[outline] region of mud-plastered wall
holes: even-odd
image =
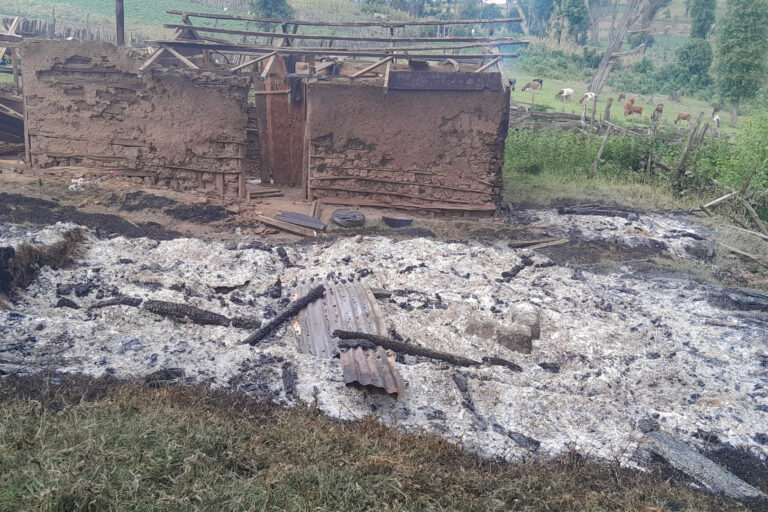
[[[308,191],[310,198],[337,204],[380,205],[411,209],[487,212],[495,210],[501,195],[503,158],[509,111],[509,91],[489,91],[384,90],[380,82],[308,82],[306,132],[309,140],[306,161],[309,172]]]
[[[152,67],[139,77],[138,69],[149,55],[132,49],[105,43],[70,41],[32,41],[22,46],[22,68],[32,164],[37,166],[78,165],[115,169],[130,176],[140,176],[177,189],[206,189],[226,195],[236,195],[243,185],[246,152],[247,102],[248,85],[245,80],[175,67]]]

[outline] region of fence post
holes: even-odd
[[[124,18],[124,4],[123,0],[116,0],[116,19],[117,41],[117,45],[125,45]]]

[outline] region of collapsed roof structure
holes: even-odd
[[[167,11],[180,16],[181,23],[164,25],[176,32],[170,39],[150,41],[149,54],[112,44],[69,41],[28,41],[21,45],[28,159],[36,166],[78,165],[107,168],[177,189],[207,190],[222,196],[249,198],[249,180],[300,187],[304,198],[330,204],[393,207],[428,211],[493,212],[499,200],[509,108],[509,84],[503,71],[503,59],[517,56],[498,48],[526,42],[494,35],[494,26],[517,23],[520,19],[389,22],[337,22],[266,19],[249,16]],[[472,27],[489,31],[488,35],[478,36]],[[206,20],[216,20],[216,26],[205,25]]]

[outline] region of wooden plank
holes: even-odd
[[[168,50],[166,47],[162,47],[157,50],[139,67],[138,72],[141,73],[154,63],[160,56]]]
[[[12,54],[12,66],[14,86],[14,91],[16,95],[19,95],[20,90],[19,85],[19,71],[18,66],[19,60],[18,51],[15,47],[11,50]]]
[[[256,31],[197,26],[190,26],[175,24],[164,24],[164,28],[175,29],[194,29],[195,31],[234,35],[241,35],[255,37],[275,37],[280,36],[289,40],[318,40],[345,41],[398,43],[399,42],[483,42],[496,45],[527,44],[527,41],[521,41],[514,37],[497,37],[493,36],[465,37],[391,37],[387,38],[317,34],[286,34],[279,32]]]
[[[385,201],[372,199],[356,198],[319,197],[315,198],[322,204],[337,205],[367,206],[397,208],[419,210],[434,210],[439,211],[443,210],[476,211],[491,212],[496,211],[497,206],[491,203],[477,204],[464,204],[448,203],[436,201],[431,202],[424,199],[425,203],[416,203],[405,201]]]
[[[252,16],[209,13],[191,12],[176,10],[167,10],[166,13],[176,15],[201,18],[224,20],[236,20],[278,24],[289,24],[309,26],[352,27],[389,27],[424,26],[462,25],[467,24],[487,24],[518,23],[522,22],[522,18],[473,19],[449,20],[430,20],[399,22],[338,22],[264,18]]]
[[[476,70],[475,69],[475,73],[483,72],[484,71],[500,62],[503,59],[500,57],[496,57],[490,61],[482,66]]]
[[[391,56],[397,59],[419,59],[437,61],[445,60],[446,54],[427,54],[391,53],[395,51],[400,51],[400,48],[376,50],[339,50],[334,48],[316,49],[312,50],[299,47],[282,48],[278,51],[278,55],[313,55],[359,57],[377,57],[382,58]],[[217,43],[206,41],[180,40],[154,40],[146,43],[185,48],[196,48],[201,50],[206,49],[219,52],[242,53],[268,53],[276,50],[272,46],[254,45],[233,43],[229,44]],[[488,57],[484,54],[453,54],[452,59],[463,60],[469,59],[473,60]],[[504,58],[517,58],[518,54],[507,53],[498,55]]]
[[[450,90],[479,91],[483,90],[500,91],[501,87],[498,73],[451,72],[419,71],[406,72],[402,71],[392,71],[389,78],[388,89],[403,90]]]
[[[356,78],[369,72],[379,67],[384,64],[388,63],[394,58],[390,56],[383,59],[358,71],[351,75],[351,78]]]
[[[315,237],[317,236],[317,230],[315,230],[284,222],[268,217],[259,214],[256,218],[258,221],[275,228],[292,233],[304,236]]]
[[[238,71],[259,62],[265,59],[275,56],[278,52],[273,52],[256,58],[234,67],[229,70],[231,71]]]
[[[224,176],[224,175],[220,173],[215,175],[215,184],[216,190],[219,195],[223,196],[225,195]]]
[[[166,47],[166,50],[192,70],[199,70],[200,68],[190,60],[186,57],[173,48],[169,47]]]

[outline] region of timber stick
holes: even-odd
[[[691,151],[694,147],[694,143],[696,139],[696,134],[705,112],[701,111],[693,128],[690,132],[680,159],[675,172],[675,188],[679,191],[682,187],[682,177],[686,164],[687,159]]]
[[[277,220],[272,218],[261,215],[256,217],[259,222],[288,232],[305,236],[316,237],[317,235],[317,231],[312,229]]]
[[[263,60],[271,57],[277,54],[276,50],[275,52],[270,53],[248,61],[244,63],[234,67],[229,70],[231,71],[238,71]]]
[[[518,248],[523,248],[537,245],[545,243],[558,241],[562,239],[556,238],[548,237],[550,238],[544,238],[532,240],[527,240],[513,241],[508,244],[508,247],[513,249]]]
[[[316,49],[305,49],[299,46],[277,50],[279,55],[310,55],[333,56],[362,57],[377,57],[381,58],[392,56],[396,59],[417,59],[437,61],[445,60],[445,54],[429,54],[401,53],[393,54],[391,48],[382,48],[355,50],[330,48]],[[232,43],[226,44],[222,43],[194,40],[156,40],[149,43],[185,48],[193,48],[213,50],[222,53],[268,53],[274,51],[274,46],[255,45]],[[487,54],[455,54],[451,57],[457,60],[470,59],[474,60],[487,57]],[[504,58],[516,58],[520,55],[513,53],[506,53],[498,55]],[[405,52],[410,50],[394,48],[395,51]],[[439,50],[445,49],[441,46]],[[289,35],[285,37],[293,37]]]
[[[743,197],[755,173],[757,169],[758,163],[756,162],[753,166],[738,193],[739,197]]]
[[[746,258],[755,262],[764,267],[768,268],[768,264],[763,262],[753,255],[732,247],[722,243],[723,242],[718,242],[718,244],[730,251],[736,254]]]
[[[356,78],[379,67],[380,66],[389,62],[394,58],[390,56],[383,59],[371,65],[366,67],[363,69],[358,71],[351,75],[351,78]]]
[[[768,231],[765,226],[764,222],[760,219],[756,212],[748,200],[742,198],[742,203],[758,227],[758,228],[764,235],[768,235]]]
[[[558,239],[537,244],[527,247],[532,250],[557,245],[561,245],[570,242],[570,239],[562,238],[563,239]]]
[[[767,236],[763,234],[749,229],[745,229],[740,227],[731,225],[730,228],[745,232],[751,234],[760,238],[764,240],[768,241],[768,236]]]
[[[610,124],[607,129],[604,137],[598,152],[594,161],[590,169],[588,178],[593,179],[597,170],[599,162],[607,143],[607,141],[610,135],[611,129]]]
[[[515,371],[523,370],[518,365],[510,361],[495,357],[485,357],[481,362],[444,352],[437,351],[416,345],[403,343],[375,334],[338,330],[334,330],[332,335],[339,339],[338,345],[340,349],[361,347],[373,350],[377,346],[399,353],[443,361],[459,366],[478,366],[485,364],[492,366],[502,366]]]
[[[481,364],[480,362],[459,356],[443,352],[436,351],[423,347],[400,342],[381,336],[373,334],[340,330],[334,330],[332,335],[344,341],[354,341],[354,344],[345,344],[339,341],[339,348],[353,348],[356,346],[364,346],[366,342],[372,343],[381,347],[395,352],[445,361],[460,366],[477,366]]]
[[[449,37],[445,38],[429,37],[391,37],[387,38],[377,37],[342,36],[333,36],[321,34],[285,34],[280,32],[260,31],[255,31],[198,26],[192,26],[173,24],[163,24],[164,28],[173,29],[192,29],[199,32],[207,32],[234,35],[241,35],[257,37],[274,37],[279,36],[291,40],[318,40],[343,41],[401,43],[418,42],[483,42],[497,44],[528,44],[513,37],[489,37],[485,36],[477,37]]]
[[[247,343],[251,345],[255,345],[271,334],[277,328],[310,304],[323,297],[326,291],[324,286],[320,285],[312,289],[309,293],[293,302],[268,323],[246,338],[241,343]]]
[[[503,59],[500,57],[496,57],[473,72],[477,73],[482,72],[500,62]]]
[[[162,47],[157,50],[139,67],[138,72],[141,73],[156,61],[163,53],[167,51],[167,47]]]
[[[19,62],[18,50],[15,48],[11,49],[12,62],[12,66],[14,86],[14,93],[18,96],[20,91],[19,84],[18,62]]]
[[[720,203],[737,195],[737,192],[731,192],[727,194],[706,204],[701,207],[702,209],[706,209],[716,205]]]
[[[166,47],[166,50],[192,70],[199,70],[200,68],[190,60],[186,57],[173,48],[169,47]]]
[[[396,28],[410,26],[436,26],[470,24],[485,24],[518,23],[522,22],[522,18],[473,19],[408,21],[404,22],[336,22],[265,18],[242,15],[234,15],[210,13],[190,12],[178,10],[165,10],[168,14],[192,17],[225,20],[237,20],[276,24],[289,24],[309,26],[354,27],[392,27]]]
[[[287,90],[281,90],[259,91],[253,91],[252,94],[257,95],[271,95],[288,94],[290,93],[290,89],[285,89]]]

